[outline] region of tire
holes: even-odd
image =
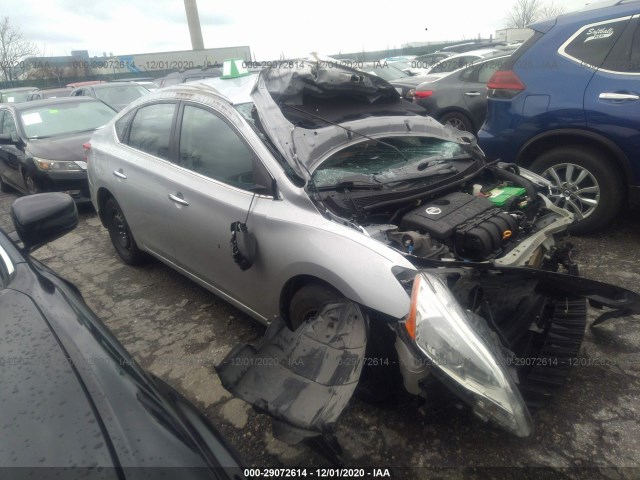
[[[622,179],[610,158],[597,150],[582,146],[565,146],[546,151],[531,163],[530,168],[554,183],[550,199],[556,205],[583,216],[582,220],[577,218],[569,230],[573,233],[580,234],[593,232],[609,223],[620,210],[624,196]]]
[[[462,131],[466,131],[468,132],[475,133],[471,120],[465,115],[461,113],[457,112],[452,112],[445,114],[439,118],[439,122],[445,125],[450,125]]]
[[[31,195],[40,193],[43,191],[38,185],[35,180],[33,176],[30,172],[24,172],[24,180],[27,192],[27,194]]]
[[[541,331],[531,331],[521,342],[516,354],[523,362],[518,368],[519,390],[530,411],[534,413],[549,403],[555,396],[568,379],[574,359],[578,357],[585,331],[587,312],[587,299],[576,297],[548,298],[544,313],[547,319]]]
[[[105,221],[113,246],[120,257],[127,265],[138,265],[145,262],[148,257],[138,247],[126,221],[126,219],[117,201],[113,198],[109,198],[105,204]]]
[[[374,319],[370,319],[370,326],[365,355],[366,359],[376,359],[385,358],[389,361],[382,365],[374,365],[373,361],[364,363],[360,379],[354,395],[361,400],[372,403],[388,402],[397,393],[400,382],[400,374],[393,339],[393,333],[382,330],[384,326]],[[315,315],[322,306],[327,303],[344,299],[342,294],[330,286],[319,283],[309,283],[300,288],[293,296],[289,305],[289,325],[292,330],[296,330],[303,322]]]
[[[3,180],[1,176],[0,177],[0,192],[7,193],[13,191],[13,189]]]

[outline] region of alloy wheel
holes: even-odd
[[[555,205],[565,209],[575,214],[577,218],[585,218],[592,214],[598,205],[600,198],[600,187],[593,174],[586,169],[578,165],[570,163],[555,164],[543,171],[542,175],[553,183],[550,189],[550,199]]]

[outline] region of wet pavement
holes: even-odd
[[[568,383],[551,405],[535,415],[536,431],[530,439],[519,439],[482,422],[450,401],[419,405],[409,397],[390,405],[376,406],[352,399],[334,433],[342,446],[345,466],[391,468],[394,478],[471,478],[498,477],[639,478],[640,472],[640,320],[638,316],[614,320],[595,329],[587,329],[581,355],[576,360]],[[129,267],[119,260],[95,212],[84,210],[75,231],[35,252],[34,256],[76,284],[89,304],[143,367],[164,379],[196,404],[226,434],[251,467],[290,467],[305,468],[330,467],[329,462],[305,446],[291,447],[273,438],[270,420],[240,400],[233,398],[221,385],[213,367],[238,343],[256,342],[266,329],[238,310],[156,260],[142,267]],[[640,291],[640,209],[623,213],[607,231],[573,240],[580,252],[578,259],[584,276]],[[0,228],[11,232],[9,208],[16,195],[0,193]],[[504,467],[545,467],[532,470],[512,469]],[[590,323],[598,313],[590,309]]]

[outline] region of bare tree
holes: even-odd
[[[539,20],[554,19],[565,12],[566,10],[564,6],[556,4],[554,1],[547,2],[540,8],[538,21]]]
[[[23,70],[27,70],[27,65],[23,63],[26,58],[39,55],[39,50],[34,43],[24,39],[19,28],[11,25],[8,16],[3,16],[0,20],[0,71],[5,79],[11,86]]]
[[[528,25],[536,21],[554,18],[561,14],[565,11],[564,7],[555,4],[553,0],[549,1],[541,0],[517,0],[510,10],[507,14],[505,22],[507,28],[524,28]]]

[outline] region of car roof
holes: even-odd
[[[99,84],[91,85],[90,86],[91,88],[96,89],[100,89],[117,87],[128,86],[140,86],[137,82],[131,81],[120,81],[118,82],[107,82]]]
[[[81,97],[57,97],[13,104],[9,104],[17,111],[32,109],[39,106],[52,106],[70,103],[95,102],[104,103],[92,97],[79,96]]]
[[[12,88],[0,89],[0,93],[12,92],[25,91],[34,91],[39,89],[36,87],[14,87],[16,88]]]

